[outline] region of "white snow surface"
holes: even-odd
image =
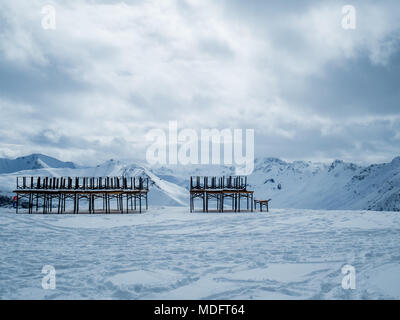
[[[302,210],[298,209],[274,209],[268,213],[189,213],[186,207],[152,207],[144,214],[79,215],[33,214],[16,214],[12,209],[0,208],[0,299],[379,299],[400,298],[400,214],[395,212]],[[347,263],[356,268],[356,290],[344,290],[341,285],[343,275],[340,270]],[[56,290],[46,290],[42,289],[42,267],[49,264],[56,268]]]

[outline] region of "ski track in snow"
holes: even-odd
[[[400,298],[400,214],[395,212],[349,211],[334,211],[283,209],[273,210],[269,213],[189,213],[187,208],[162,207],[152,208],[144,214],[116,215],[43,215],[16,214],[10,209],[0,208],[0,299],[373,299]],[[344,290],[341,286],[342,277],[341,269],[344,264],[352,264],[356,269],[356,290]],[[56,290],[42,290],[42,267],[48,263],[56,268]]]

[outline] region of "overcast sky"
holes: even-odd
[[[290,160],[328,161],[341,159],[362,164],[389,161],[400,154],[400,1],[266,1],[217,0],[145,1],[65,1],[13,0],[0,2],[0,157],[14,157],[36,152],[83,164],[96,163],[112,158],[140,158],[148,145],[144,137],[151,128],[168,128],[168,120],[177,120],[180,128],[255,128],[255,156],[270,156]],[[342,29],[342,5],[351,4],[356,8],[356,30]],[[56,8],[56,30],[45,30],[42,26],[42,7],[49,4]]]

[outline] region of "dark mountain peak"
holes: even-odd
[[[337,160],[337,159],[333,161],[329,167],[328,172],[329,172],[337,168],[340,168],[346,170],[350,170],[355,171],[358,169],[360,169],[360,167],[352,163],[348,163],[343,161],[344,160]]]
[[[400,156],[396,157],[391,161],[391,164],[396,165],[400,165]]]
[[[278,158],[272,157],[267,157],[265,158],[256,158],[255,160],[255,164],[259,166],[268,165],[284,165],[288,164],[284,161]]]

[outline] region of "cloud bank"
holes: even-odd
[[[400,136],[399,84],[400,80],[400,2],[352,1],[357,13],[357,29],[345,31],[341,25],[343,4],[336,1],[286,1],[282,2],[226,0],[222,1],[194,0],[172,1],[28,1],[15,0],[0,4],[0,156],[17,156],[33,152],[39,152],[84,164],[88,164],[112,158],[141,158],[149,144],[145,139],[146,133],[153,128],[167,128],[169,120],[177,120],[181,128],[255,128],[255,151],[257,156],[274,156],[290,160],[297,159],[327,161],[337,158],[360,163],[387,161],[398,155]],[[49,4],[56,9],[56,30],[42,29],[42,7]]]

